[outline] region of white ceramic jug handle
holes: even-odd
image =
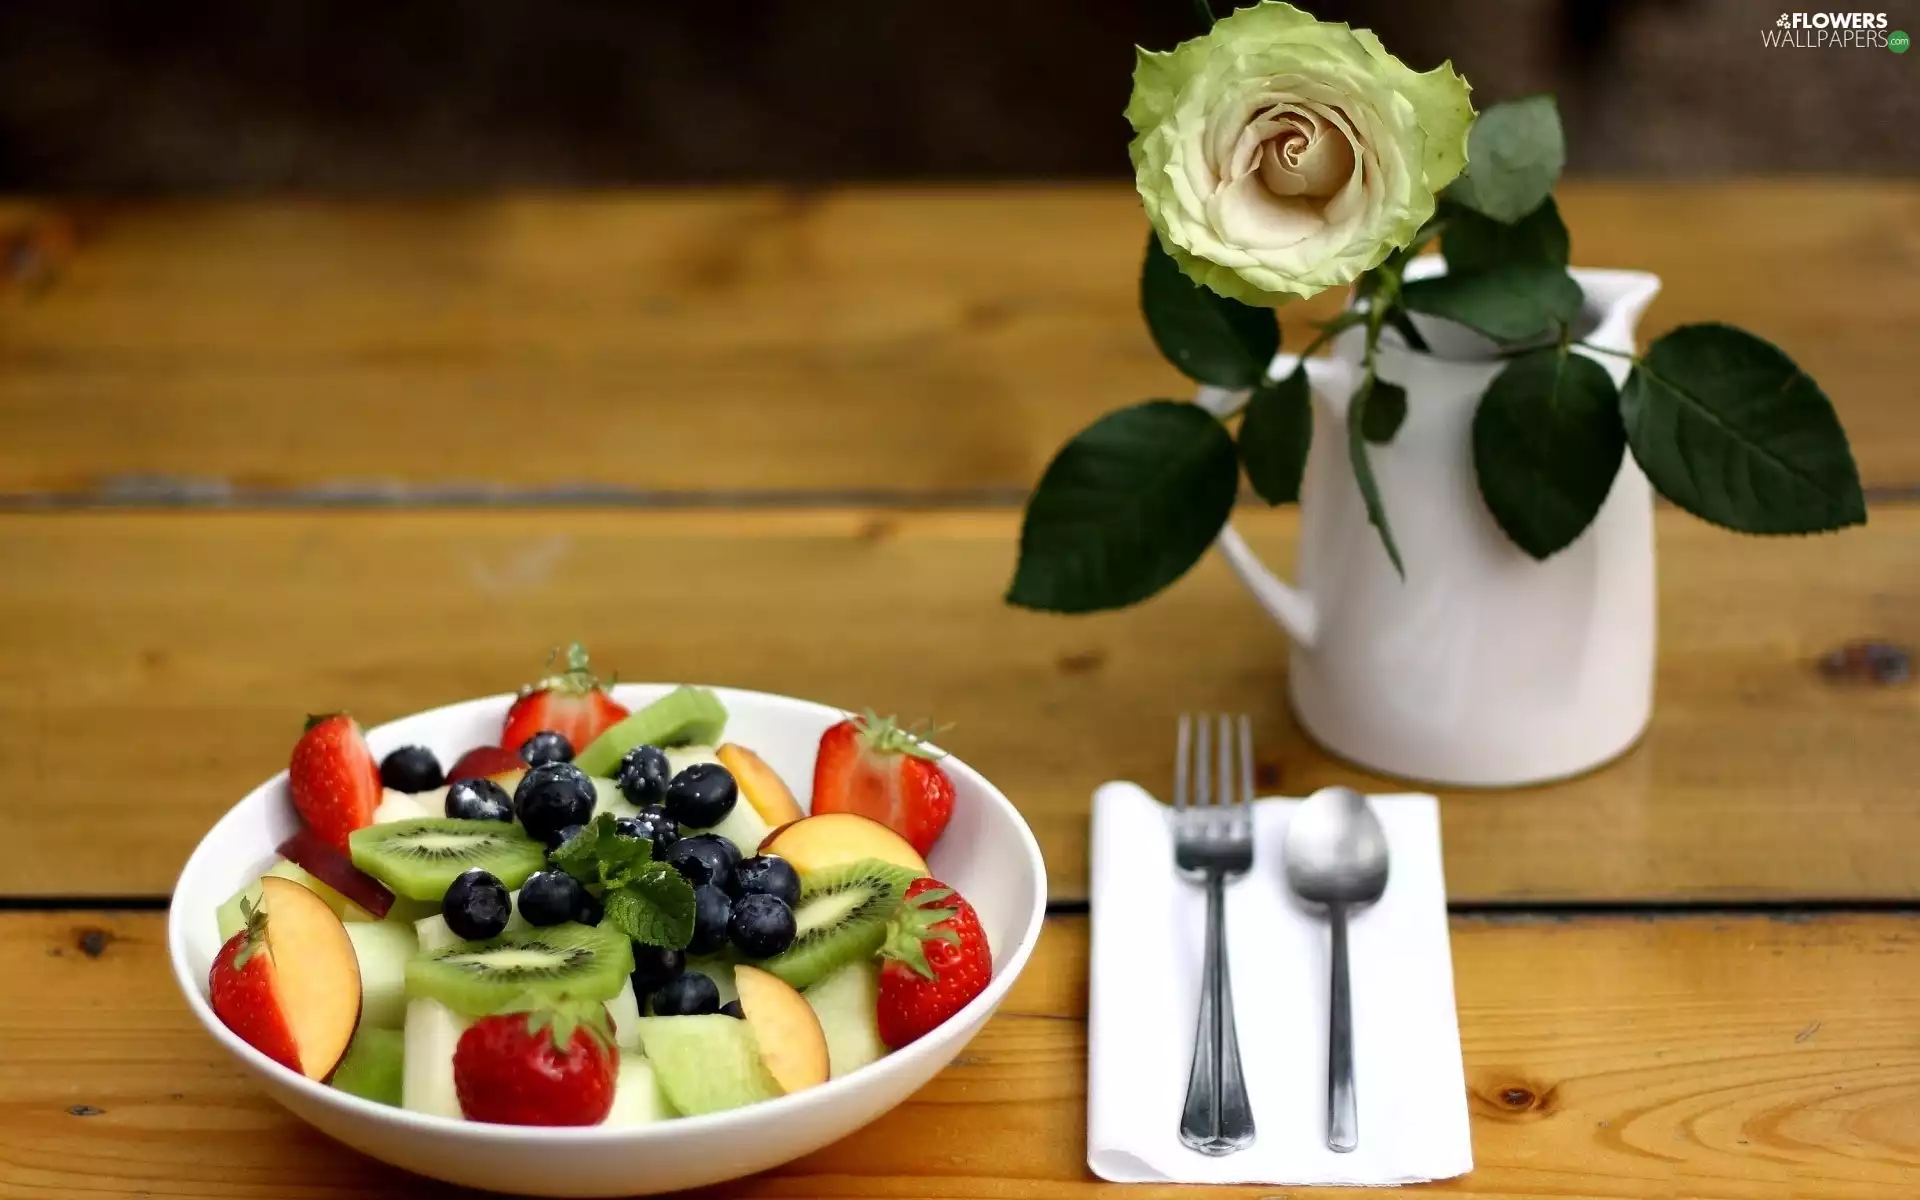
[[[1314,643],[1318,615],[1310,596],[1279,578],[1260,561],[1230,521],[1217,537],[1216,546],[1239,579],[1256,600],[1299,646],[1309,647]],[[1349,381],[1344,365],[1334,359],[1307,358],[1306,369],[1312,386],[1321,390],[1338,390]],[[1219,415],[1232,412],[1242,401],[1242,394],[1228,390],[1202,386],[1195,402]],[[1278,379],[1294,369],[1301,361],[1296,355],[1277,355],[1268,375]]]

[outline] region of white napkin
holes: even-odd
[[[1283,834],[1297,800],[1263,800],[1255,803],[1256,868],[1226,892],[1234,1010],[1257,1136],[1248,1148],[1218,1159],[1185,1149],[1177,1132],[1188,1080],[1204,950],[1205,892],[1175,876],[1166,807],[1132,783],[1107,783],[1094,796],[1088,1165],[1096,1175],[1115,1182],[1386,1186],[1454,1177],[1472,1170],[1472,1153],[1451,966],[1437,801],[1431,796],[1370,796],[1391,845],[1390,879],[1383,900],[1354,916],[1350,926],[1359,1147],[1341,1155],[1325,1148],[1328,938],[1325,925],[1291,899],[1282,874]]]

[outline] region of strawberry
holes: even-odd
[[[462,755],[445,774],[445,782],[449,785],[471,778],[490,777],[525,770],[527,765],[514,749],[498,746],[474,747]]]
[[[471,1120],[503,1124],[558,1126],[599,1124],[612,1107],[619,1052],[611,1041],[605,1006],[563,1004],[483,1017],[468,1028],[458,1040],[453,1063],[456,1092],[464,1115]]]
[[[608,728],[629,715],[629,710],[612,699],[591,671],[586,649],[577,642],[568,648],[565,672],[547,677],[522,689],[507,715],[502,729],[501,746],[516,751],[529,738],[540,731],[553,731],[565,737],[577,755]]]
[[[877,1024],[882,1041],[892,1050],[905,1046],[949,1019],[986,988],[992,976],[991,951],[976,912],[958,893],[929,877],[911,883],[882,948],[878,983]]]
[[[266,913],[263,906],[241,901],[248,925],[226,942],[216,956],[209,977],[210,1004],[215,1013],[232,1032],[270,1058],[295,1071],[301,1070],[296,1044],[274,993],[274,963],[266,942]]]
[[[869,712],[863,717],[851,717],[831,727],[822,736],[816,758],[811,813],[845,812],[865,816],[888,826],[906,840],[924,857],[947,826],[954,802],[953,785],[937,761],[937,753],[927,748],[918,735],[898,726],[892,718],[880,718]]]
[[[287,777],[293,804],[307,825],[318,835],[344,853],[349,849],[348,834],[369,825],[383,795],[378,763],[367,747],[358,724],[345,713],[309,717],[306,728],[292,753]]]

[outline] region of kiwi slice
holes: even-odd
[[[553,926],[509,932],[483,941],[457,943],[413,958],[407,966],[406,986],[409,997],[435,999],[456,1012],[471,1016],[488,1015],[529,997],[553,1000],[609,1001],[621,992],[634,967],[630,940],[615,930],[569,922]]]
[[[865,859],[813,872],[803,879],[800,899],[795,908],[796,934],[793,944],[781,954],[756,964],[798,989],[813,985],[846,964],[872,956],[885,941],[887,925],[918,873],[877,859]]]
[[[610,727],[574,757],[574,765],[589,775],[610,776],[628,751],[643,744],[663,747],[700,743],[718,743],[727,723],[727,712],[713,692],[705,688],[683,685]]]
[[[395,821],[354,830],[348,837],[353,865],[372,875],[400,895],[414,900],[440,902],[454,879],[468,869],[483,868],[497,876],[510,891],[545,864],[546,849],[517,826],[506,822],[427,817]]]

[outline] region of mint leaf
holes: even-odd
[[[651,862],[653,846],[649,839],[623,836],[617,832],[614,815],[603,812],[587,823],[580,832],[550,854],[551,863],[583,883],[590,885],[616,885],[631,875],[634,870]]]
[[[1082,612],[1123,607],[1147,599],[1186,573],[1212,544],[1230,514],[1238,487],[1239,467],[1232,437],[1215,416],[1191,403],[1157,399],[1108,414],[1070,440],[1049,464],[1028,504],[1022,529],[1019,562],[1006,600],[1021,607],[1060,612]]]
[[[1276,317],[1271,309],[1254,307],[1220,295],[1187,277],[1162,247],[1156,234],[1150,232],[1139,286],[1142,310],[1157,347],[1176,368],[1198,382],[1234,389],[1253,387],[1263,379],[1281,341]]]
[[[630,878],[603,894],[604,920],[635,941],[668,949],[683,949],[690,941],[693,930],[695,905],[693,888],[675,869],[663,863],[650,863],[636,867]]]

